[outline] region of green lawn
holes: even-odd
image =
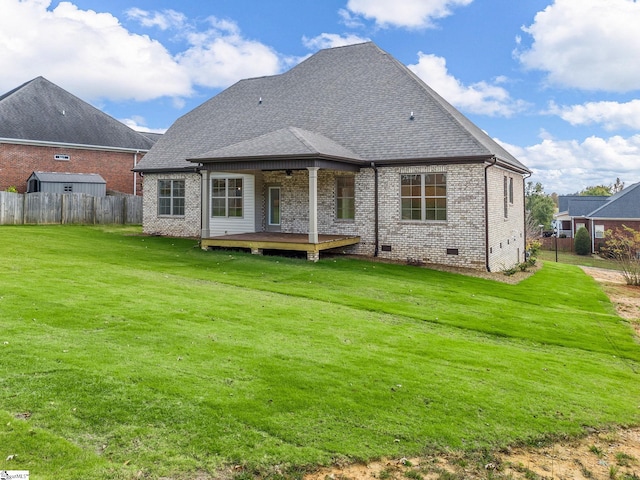
[[[141,236],[135,228],[54,226],[2,226],[0,238],[0,470],[29,470],[36,479],[209,478],[225,465],[238,464],[267,475],[277,470],[291,472],[333,462],[416,455],[445,449],[484,450],[563,435],[579,435],[586,426],[639,425],[638,381],[640,350],[629,325],[617,316],[600,287],[577,267],[549,262],[537,273],[517,286],[420,268],[333,257],[314,264],[302,260],[253,256],[239,252],[201,252],[195,241]]]
[[[603,258],[597,255],[578,255],[572,252],[561,252],[560,250],[557,254],[557,262],[566,264],[602,268],[616,270],[621,270],[620,264],[614,260]],[[540,250],[537,257],[538,259],[549,262],[556,262],[556,254],[555,250]]]

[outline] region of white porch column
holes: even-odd
[[[210,237],[210,213],[209,209],[210,201],[210,174],[209,170],[201,170],[201,238],[206,238]]]
[[[318,233],[317,208],[318,204],[317,183],[317,176],[319,168],[317,167],[308,167],[309,175],[309,234],[308,232],[309,239],[309,243],[316,244],[318,243]]]

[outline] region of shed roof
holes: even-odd
[[[251,157],[267,158],[273,154],[292,157],[305,150],[318,155],[328,154],[368,164],[373,161],[379,164],[406,163],[468,159],[481,161],[495,158],[504,165],[522,173],[529,171],[526,167],[423,82],[405,66],[371,42],[322,50],[283,74],[240,81],[177,120],[138,165],[137,170],[181,169],[194,166],[188,160],[200,163],[220,162]]]
[[[155,141],[141,134],[42,77],[38,77],[0,96],[0,138],[94,146],[133,149],[148,151]]]
[[[42,182],[53,183],[83,183],[106,184],[106,182],[101,175],[93,173],[91,174],[71,173],[61,172],[35,172],[35,170],[29,178],[30,179],[34,178]]]

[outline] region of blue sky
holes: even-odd
[[[615,183],[617,177],[628,186],[640,179],[640,2],[632,0],[189,0],[175,1],[161,0],[0,0],[0,94],[41,75],[134,128],[163,132],[178,118],[239,79],[282,73],[319,49],[371,40],[416,72],[421,78],[534,171],[529,181],[541,182],[547,193],[569,194],[592,185]]]

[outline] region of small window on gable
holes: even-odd
[[[67,161],[71,160],[70,159],[70,156],[65,154],[55,154],[54,156],[54,160]]]
[[[63,188],[63,190],[66,194],[67,193],[73,192],[73,185],[71,184],[65,184]]]

